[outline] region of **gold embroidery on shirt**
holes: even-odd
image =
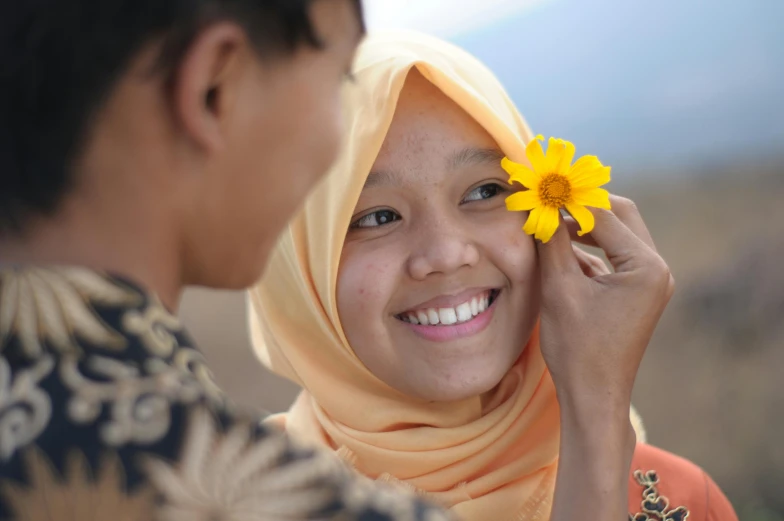
[[[645,473],[638,470],[634,472],[634,477],[639,484],[644,487],[640,513],[629,515],[629,521],[685,521],[689,516],[689,512],[687,508],[682,506],[672,509],[670,507],[668,498],[659,494],[657,488],[659,482],[659,478],[656,471],[649,471]]]
[[[20,521],[64,521],[98,519],[117,521],[148,521],[153,518],[154,496],[150,487],[144,486],[131,493],[126,488],[124,467],[116,453],[107,452],[102,455],[98,469],[93,469],[81,452],[74,449],[68,455],[62,475],[52,464],[41,450],[31,447],[24,452],[23,463],[30,480],[24,485],[7,480],[0,484],[0,490],[8,506],[13,513],[13,519]]]
[[[102,440],[110,446],[118,447],[130,442],[147,444],[159,441],[169,430],[171,422],[171,404],[176,403],[188,405],[198,402],[202,398],[215,405],[222,405],[225,398],[211,379],[202,355],[194,349],[180,347],[171,362],[158,358],[149,358],[142,367],[131,361],[93,355],[83,359],[71,356],[62,357],[60,374],[63,384],[73,393],[67,405],[69,418],[77,424],[87,424],[98,420],[105,409],[109,412],[109,417],[103,420],[100,432]]]
[[[291,445],[282,433],[272,432],[259,439],[255,438],[251,424],[237,422],[226,430],[208,409],[200,406],[191,413],[180,456],[174,463],[152,455],[140,458],[141,469],[163,499],[156,516],[159,521],[203,520],[228,521],[251,519],[266,521],[285,519],[327,519],[323,513],[339,498],[341,490],[331,478],[340,471],[340,463],[332,454],[318,453],[311,457],[288,461]]]
[[[56,364],[52,356],[44,355],[39,358],[35,364],[24,370],[13,372],[5,357],[0,356],[0,462],[9,461],[18,448],[26,445],[38,437],[44,430],[51,419],[52,407],[50,396],[39,385],[42,380],[49,376]]]
[[[120,350],[126,347],[126,338],[103,321],[93,309],[93,303],[121,307],[139,304],[141,298],[137,293],[120,286],[96,273],[80,268],[21,268],[0,270],[0,350],[10,336],[17,336],[23,355],[32,360],[44,353],[43,343],[47,342],[60,353],[74,353],[80,351],[78,339],[109,349]]]
[[[179,319],[170,313],[163,305],[157,297],[153,296],[145,309],[140,311],[135,310],[127,311],[122,320],[122,326],[125,330],[138,336],[148,351],[155,356],[164,357],[170,357],[179,345],[174,332],[182,330]]]

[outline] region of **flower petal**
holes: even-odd
[[[601,167],[602,165],[600,161],[597,156],[593,155],[586,155],[582,156],[575,161],[572,169],[576,171],[586,167],[592,169],[596,167]]]
[[[583,189],[574,189],[572,193],[572,199],[571,203],[580,205],[606,209],[611,209],[609,198],[609,193],[606,189],[599,188]]]
[[[512,194],[505,199],[506,206],[509,211],[527,211],[532,210],[541,204],[537,192],[533,190],[525,190],[527,191],[522,191]]]
[[[567,210],[580,226],[581,230],[577,232],[579,236],[589,233],[594,229],[595,221],[593,214],[584,206],[577,204],[570,203],[565,206]]]
[[[552,137],[549,137],[546,155],[546,171],[542,174],[552,173],[556,173],[562,157],[563,156],[564,148],[563,140]]]
[[[611,176],[611,167],[605,167],[603,166],[595,170],[583,172],[572,181],[572,185],[576,188],[594,188],[602,186],[610,182]]]
[[[594,188],[604,185],[610,181],[610,167],[604,167],[596,156],[583,156],[576,161],[567,174],[572,184],[576,188]]]
[[[530,162],[535,172],[541,175],[547,172],[546,168],[547,166],[545,155],[540,142],[539,141],[544,139],[542,135],[537,135],[534,139],[529,142],[526,147],[526,155]]]
[[[565,176],[569,174],[572,162],[576,151],[573,143],[562,139],[556,139],[555,141],[558,145],[560,155],[558,160],[554,165],[554,169],[553,171]],[[550,151],[550,148],[548,148],[548,155]]]
[[[541,178],[539,174],[533,171],[526,166],[512,161],[505,157],[501,160],[501,166],[510,175],[509,183],[517,182],[529,189],[536,189]]]
[[[552,238],[560,223],[560,213],[557,207],[543,207],[537,226],[537,232],[536,237],[543,243],[547,243]]]
[[[523,230],[526,234],[533,235],[536,233],[540,216],[541,216],[543,207],[539,206],[531,211],[524,225]]]

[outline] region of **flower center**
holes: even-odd
[[[571,192],[571,186],[568,179],[562,175],[554,173],[545,176],[540,183],[539,188],[539,197],[543,204],[547,206],[561,208],[570,200]]]

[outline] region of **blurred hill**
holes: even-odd
[[[662,253],[676,277],[677,291],[659,326],[639,374],[634,401],[643,417],[652,443],[691,459],[707,470],[727,493],[743,521],[784,521],[784,340],[784,160],[762,159],[734,164],[704,167],[677,175],[646,171],[613,181],[613,191],[633,198],[638,204]],[[280,411],[286,408],[296,393],[295,386],[267,373],[252,355],[248,341],[243,294],[192,289],[185,295],[180,313],[210,360],[220,385],[242,406],[257,410]]]

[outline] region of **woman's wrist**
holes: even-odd
[[[631,459],[636,443],[636,436],[630,420],[630,410],[631,404],[630,393],[613,393],[605,391],[596,393],[586,392],[561,392],[557,393],[560,410],[562,436],[574,435],[596,450],[619,452]]]
[[[631,403],[631,388],[633,382],[628,383],[628,389],[615,386],[609,389],[603,381],[596,383],[594,378],[590,382],[582,384],[575,378],[560,385],[556,382],[556,395],[561,411],[562,419],[573,421],[581,426],[588,427],[601,421],[615,424],[624,419],[628,420]]]

